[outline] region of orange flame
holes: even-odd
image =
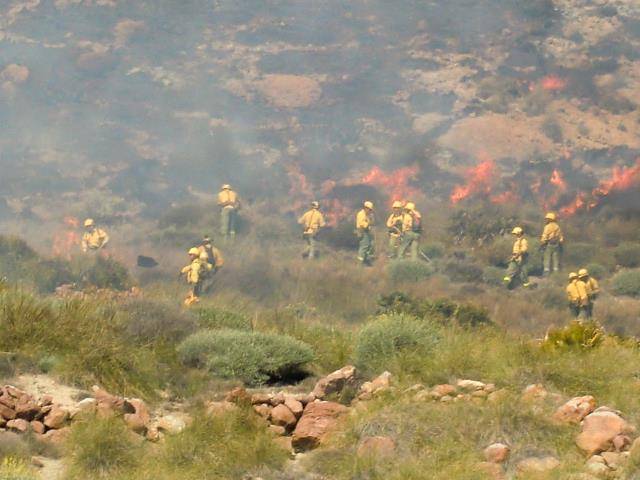
[[[540,85],[543,90],[550,91],[559,91],[565,89],[567,85],[567,81],[564,79],[555,75],[550,75],[545,77],[541,80]]]
[[[493,160],[483,155],[484,159],[476,166],[468,169],[465,173],[466,183],[462,185],[456,185],[450,196],[451,202],[455,204],[473,195],[480,194],[490,194],[494,182],[496,177],[496,168]]]
[[[385,191],[391,197],[390,201],[401,200],[418,195],[421,192],[409,185],[410,181],[419,173],[419,167],[415,165],[408,167],[403,167],[389,173],[385,173],[380,167],[375,166],[363,177],[359,183],[376,186]]]
[[[557,187],[557,189],[563,192],[567,190],[567,185],[565,181],[561,172],[556,169],[554,169],[551,176],[549,180],[550,184],[551,184]]]
[[[63,220],[64,225],[69,228],[65,230],[56,232],[53,239],[52,252],[54,256],[64,257],[70,261],[72,252],[80,243],[80,236],[75,230],[79,225],[79,221],[77,218],[70,216],[66,216]]]

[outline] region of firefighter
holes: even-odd
[[[207,235],[205,235],[202,242],[198,248],[200,255],[201,260],[205,261],[212,265],[212,272],[215,273],[224,265],[224,259],[220,250],[213,245],[211,238]]]
[[[301,256],[311,259],[317,258],[317,237],[320,229],[326,225],[324,217],[320,210],[320,206],[317,201],[313,201],[310,206],[312,207],[298,219],[298,223],[303,226],[303,237],[307,243],[307,247]]]
[[[587,294],[589,300],[586,313],[588,318],[591,318],[593,315],[594,304],[600,292],[599,284],[597,280],[591,276],[586,268],[583,268],[578,271],[579,280],[583,282],[585,286]]]
[[[573,315],[580,320],[586,318],[588,309],[589,299],[585,284],[579,278],[578,274],[572,271],[569,275],[569,283],[566,288],[567,298],[569,303],[569,307]]]
[[[402,230],[402,235],[400,247],[399,257],[403,259],[409,250],[411,260],[418,260],[419,250],[419,241],[422,231],[422,217],[420,213],[412,202],[407,202],[404,208]]]
[[[562,231],[557,222],[557,217],[555,213],[550,212],[545,215],[545,225],[540,240],[540,247],[543,251],[543,264],[544,270],[543,275],[547,276],[553,272],[558,272],[560,269],[564,239]]]
[[[109,241],[109,235],[102,229],[97,227],[93,219],[88,217],[84,222],[85,232],[82,237],[81,246],[83,252],[92,251],[97,251],[103,249]]]
[[[204,255],[201,256],[201,252],[199,248],[193,246],[188,252],[190,264],[181,269],[181,274],[185,276],[187,282],[191,287],[191,289],[184,301],[186,307],[198,302],[202,289],[203,282],[208,272],[212,270],[212,265],[203,259]]]
[[[394,201],[392,207],[392,212],[388,218],[386,224],[388,231],[388,258],[394,259],[398,257],[398,253],[402,234],[403,218],[403,202],[399,201]]]
[[[356,233],[359,239],[359,244],[357,260],[364,265],[371,265],[374,253],[373,226],[375,225],[374,208],[373,202],[365,201],[362,209],[356,214]]]
[[[524,235],[522,227],[517,226],[512,231],[512,235],[515,236],[515,239],[506,275],[503,279],[506,286],[511,286],[514,279],[518,277],[523,287],[529,287],[530,285],[528,275],[528,242]]]
[[[221,186],[221,190],[218,195],[218,205],[221,209],[220,220],[220,231],[224,239],[235,238],[238,214],[240,207],[240,201],[237,194],[228,183]]]

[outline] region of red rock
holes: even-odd
[[[222,401],[220,402],[211,402],[207,403],[206,407],[206,411],[209,416],[216,416],[223,415],[230,412],[237,410],[239,408],[236,404],[226,401]]]
[[[396,448],[396,444],[390,437],[382,436],[374,436],[370,437],[366,437],[360,441],[357,451],[358,457],[388,458],[394,455]]]
[[[16,431],[22,433],[24,433],[28,431],[30,427],[30,423],[27,421],[23,419],[12,419],[14,420],[9,420],[6,425],[8,429]]]
[[[65,442],[69,435],[71,431],[71,427],[65,427],[58,430],[50,430],[40,437],[44,441],[53,445],[60,445]]]
[[[277,425],[269,425],[269,431],[273,433],[274,435],[278,436],[282,436],[286,434],[286,430],[283,426]]]
[[[596,402],[594,396],[582,396],[573,398],[557,409],[553,416],[554,420],[561,423],[580,423],[584,418],[595,410],[596,406]]]
[[[0,416],[6,420],[11,420],[16,418],[16,412],[12,409],[3,404],[0,404]]]
[[[437,385],[430,391],[432,398],[439,399],[447,395],[451,396],[455,395],[457,390],[455,386],[448,384],[440,384],[442,385]]]
[[[43,395],[40,400],[39,404],[42,406],[45,406],[52,405],[54,400],[52,395]]]
[[[241,403],[251,403],[251,397],[244,387],[237,387],[228,392],[225,398],[226,401],[238,404]]]
[[[485,473],[487,478],[493,480],[504,480],[506,477],[503,469],[500,464],[488,462],[482,462],[478,464],[478,469],[484,473]]]
[[[40,434],[44,434],[46,429],[45,430],[45,426],[42,422],[35,420],[30,422],[31,428],[35,433]]]
[[[617,452],[622,452],[628,450],[630,445],[631,445],[631,439],[629,436],[625,435],[619,435],[614,438],[612,443],[614,447]]]
[[[270,419],[272,424],[281,426],[288,430],[294,429],[293,428],[297,422],[297,418],[289,408],[283,404],[279,404],[271,410]]]
[[[254,405],[253,408],[256,413],[262,417],[266,419],[268,419],[270,416],[272,408],[270,405],[266,404],[261,404],[259,405]]]
[[[125,413],[124,410],[125,401],[123,398],[115,396],[96,386],[95,385],[92,389],[94,397],[96,401],[96,407],[99,414],[103,416],[109,416],[118,413]],[[133,413],[131,410],[126,413]]]
[[[296,417],[296,418],[300,418],[304,410],[304,408],[303,404],[299,401],[291,397],[287,397],[284,404]]]
[[[350,365],[342,368],[320,379],[316,384],[312,394],[319,399],[323,399],[329,395],[341,392],[346,386],[355,383],[356,368]]]
[[[329,432],[335,427],[339,417],[345,414],[349,410],[344,406],[334,402],[317,401],[307,405],[293,433],[292,440],[293,448],[297,451],[302,451],[312,449],[318,446]]]
[[[4,405],[10,409],[14,409],[16,405],[16,399],[12,397],[6,393],[3,393],[0,397],[0,404]]]
[[[254,405],[266,403],[271,403],[272,394],[266,393],[254,393],[251,397],[251,404]]]
[[[17,417],[25,419],[29,421],[33,420],[40,413],[40,409],[35,402],[32,400],[26,403],[20,402],[17,404],[15,409]]]
[[[509,457],[510,453],[510,449],[507,445],[500,443],[494,443],[486,448],[484,451],[484,455],[487,462],[494,463],[503,463],[507,461]]]
[[[54,406],[52,410],[48,413],[43,422],[45,426],[51,429],[59,429],[63,427],[66,423],[69,417],[69,414],[67,410],[63,409],[58,406]]]
[[[576,440],[577,446],[589,456],[608,450],[613,446],[613,440],[618,436],[633,432],[633,429],[625,420],[615,413],[608,411],[599,411],[586,416],[582,425],[582,430]]]

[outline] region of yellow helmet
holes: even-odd
[[[573,280],[578,278],[578,274],[576,272],[572,272],[570,273],[569,274],[569,280]]]
[[[578,271],[578,277],[582,278],[584,277],[588,277],[589,275],[589,273],[587,269],[585,268],[583,268]]]
[[[87,218],[84,222],[84,226],[86,227],[90,227],[95,225],[95,223],[93,219],[91,218]]]
[[[200,252],[198,248],[194,247],[193,247],[189,249],[188,254],[189,255],[191,255],[200,256]]]
[[[392,205],[392,208],[396,209],[397,208],[402,208],[403,206],[403,205],[402,201],[396,200],[398,201],[394,201]]]
[[[312,208],[318,209],[320,206],[319,202],[317,201],[312,201],[311,204],[310,204]]]
[[[222,185],[221,189],[224,190],[230,190],[231,188],[232,187],[228,184],[223,184],[225,185]]]
[[[523,234],[523,229],[521,227],[517,226],[510,232],[514,235],[519,235]]]
[[[412,202],[407,202],[404,208],[407,210],[411,211],[415,210],[416,207],[414,203]]]
[[[373,210],[374,206],[372,202],[370,201],[365,201],[363,205],[366,208]]]
[[[556,214],[552,212],[548,212],[545,216],[545,218],[546,220],[555,221],[557,218]]]

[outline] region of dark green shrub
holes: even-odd
[[[468,304],[459,304],[454,316],[460,326],[476,327],[482,325],[487,325],[492,323],[489,317],[489,314],[486,308]]]
[[[440,258],[444,255],[446,249],[445,245],[439,242],[431,242],[421,245],[421,250],[429,259],[434,260]]]
[[[165,341],[173,343],[180,341],[197,329],[196,318],[175,305],[141,299],[135,299],[123,303],[120,307],[122,320],[128,336],[135,342],[145,344],[160,341]]]
[[[294,379],[304,376],[304,367],[313,360],[314,355],[309,345],[288,336],[273,334],[232,330],[202,330],[186,338],[178,347],[178,353],[183,363],[190,366],[207,368],[214,375],[224,378],[238,378],[250,385],[260,385],[269,381]]]
[[[601,326],[595,322],[582,323],[574,321],[565,327],[550,329],[547,334],[542,344],[542,348],[565,348],[588,349],[596,347],[601,344],[605,337],[604,332]]]
[[[482,256],[482,260],[490,265],[495,267],[506,268],[508,264],[508,261],[512,251],[513,241],[511,238],[505,236],[503,237],[498,237],[486,245],[479,251]]]
[[[640,297],[640,269],[634,269],[632,270],[623,270],[617,273],[612,279],[612,290],[615,295],[625,295],[635,297]]]
[[[375,318],[363,327],[358,336],[354,354],[354,359],[357,366],[368,372],[379,372],[387,370],[409,358],[419,358],[428,355],[439,341],[440,335],[438,327],[432,323],[409,315],[401,314],[394,314],[390,315],[383,315]]]
[[[402,260],[397,260],[389,264],[387,268],[389,279],[394,283],[402,283],[404,282],[415,283],[430,277],[433,274],[435,270],[433,266],[422,261]]]
[[[503,284],[503,278],[505,274],[505,268],[499,268],[491,266],[485,268],[483,271],[483,282],[489,285],[497,286]]]
[[[598,263],[589,263],[586,267],[592,277],[599,280],[605,278],[608,274],[608,269],[604,266]]]
[[[566,266],[577,268],[587,264],[597,257],[599,248],[597,245],[585,243],[569,243],[565,245],[563,253],[563,262]]]
[[[214,307],[207,306],[195,310],[198,320],[198,324],[201,329],[207,329],[211,330],[222,329],[244,330],[249,331],[253,329],[251,320],[244,316],[238,313]]]
[[[624,242],[617,246],[614,250],[613,254],[617,265],[628,268],[635,268],[640,266],[640,244],[628,242]]]
[[[127,269],[115,259],[110,257],[94,256],[94,258],[90,259],[83,270],[80,274],[81,280],[84,285],[102,289],[125,290],[129,289],[132,285],[132,280]]]
[[[481,267],[472,263],[454,261],[446,264],[445,269],[445,273],[453,282],[463,282],[474,283],[482,281],[483,271]]]

